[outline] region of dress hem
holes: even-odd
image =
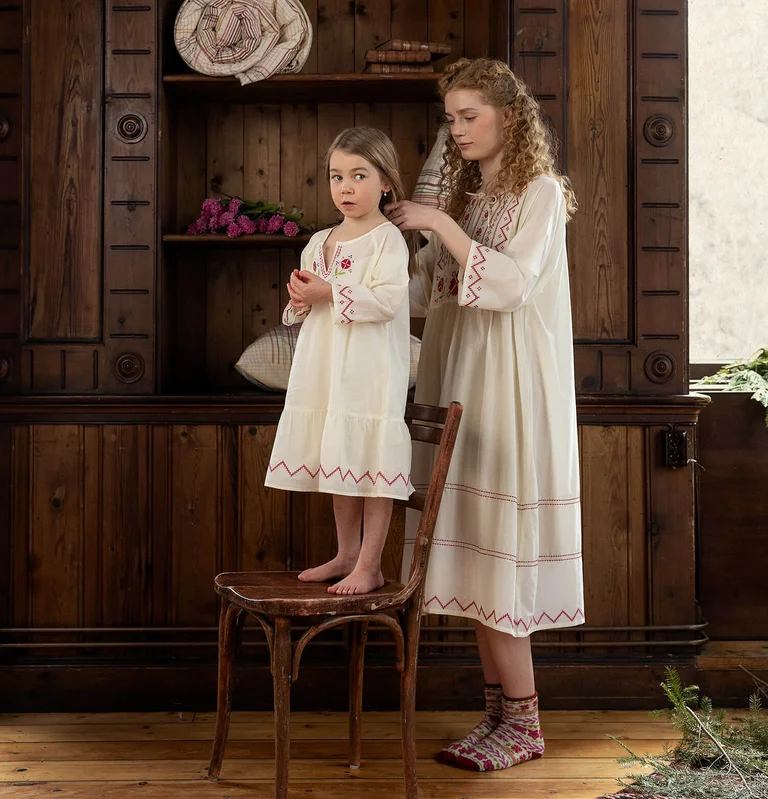
[[[580,626],[585,623],[584,613],[579,608],[574,614],[573,620],[565,614],[565,620],[552,622],[547,621],[537,624],[531,623],[527,628],[521,621],[513,626],[508,623],[494,621],[475,611],[459,609],[455,610],[448,607],[443,608],[439,603],[436,608],[430,607],[423,602],[423,610],[424,614],[468,618],[480,623],[485,626],[513,636],[517,638],[528,638],[533,632]]]

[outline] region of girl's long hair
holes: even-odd
[[[485,58],[471,59],[462,58],[448,66],[438,83],[438,90],[443,101],[449,92],[460,89],[477,91],[486,103],[495,107],[503,114],[503,151],[501,168],[485,191],[486,195],[497,197],[506,194],[519,195],[532,180],[541,175],[550,175],[559,182],[565,199],[568,218],[576,211],[577,202],[569,181],[556,167],[556,148],[554,138],[544,119],[539,105],[526,84],[502,61]],[[448,194],[448,205],[446,211],[453,219],[460,219],[468,202],[467,192],[478,192],[482,181],[478,162],[463,160],[459,147],[449,136],[443,158],[442,174],[443,188]]]
[[[346,129],[339,134],[330,146],[325,157],[324,168],[326,180],[330,182],[330,160],[332,153],[338,150],[363,158],[375,167],[384,183],[388,183],[391,187],[389,192],[382,195],[379,205],[380,211],[388,203],[406,199],[402,181],[399,170],[399,159],[395,148],[388,136],[378,129],[367,127],[356,127]],[[418,248],[418,235],[416,231],[404,231],[404,236],[409,250],[409,277],[415,272],[415,254]]]

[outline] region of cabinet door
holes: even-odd
[[[687,392],[686,109],[686,16],[684,0],[660,0],[651,7],[626,0],[554,0],[545,4],[514,3],[514,69],[529,83],[543,107],[560,142],[560,163],[571,179],[581,207],[569,227],[569,254],[574,321],[577,390],[585,394],[678,394]]]

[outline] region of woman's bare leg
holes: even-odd
[[[530,637],[520,638],[476,623],[476,635],[486,684],[502,684],[504,695],[510,698],[522,698],[531,696],[536,692],[530,641]]]
[[[353,571],[344,579],[329,588],[329,592],[340,594],[358,594],[367,593],[383,586],[385,581],[381,569],[381,559],[389,528],[393,506],[393,500],[388,498],[375,498],[367,497],[365,501],[364,509],[363,540],[358,559]]]
[[[332,560],[320,566],[303,571],[299,576],[299,580],[311,582],[324,582],[341,578],[351,574],[358,560],[361,549],[361,528],[364,500],[360,497],[333,495],[333,503],[337,537],[338,553]]]

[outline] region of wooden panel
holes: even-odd
[[[629,24],[625,5],[601,0],[588,0],[571,6],[569,11],[568,88],[568,172],[579,200],[580,210],[569,230],[569,262],[571,271],[575,338],[587,340],[629,339],[629,271],[628,142],[627,61]]]
[[[207,257],[206,318],[206,377],[212,386],[242,385],[242,379],[234,370],[234,364],[243,350],[243,254],[211,249]]]
[[[101,430],[99,460],[101,467],[100,492],[101,521],[99,538],[100,550],[100,575],[101,579],[99,624],[106,626],[138,626],[150,623],[152,618],[151,589],[152,565],[151,534],[151,516],[152,510],[149,460],[150,454],[150,429],[145,425],[106,425]]]
[[[280,323],[283,307],[280,303],[280,255],[278,250],[263,250],[258,252],[258,260],[245,257],[243,264],[242,327],[240,350],[246,347],[261,335]],[[239,357],[239,352],[233,357]]]
[[[239,431],[240,475],[240,525],[239,534],[240,554],[235,568],[242,570],[280,570],[288,568],[290,554],[289,521],[290,492],[266,489],[264,482],[276,431],[275,426],[241,426]]]
[[[704,468],[697,471],[698,483],[697,492],[698,520],[697,541],[698,588],[702,614],[708,623],[707,633],[713,638],[744,639],[768,639],[768,596],[764,558],[758,555],[764,551],[768,517],[768,431],[762,406],[745,393],[713,393],[711,405],[702,412],[698,429],[698,459]]]
[[[294,206],[302,209],[307,224],[315,224],[317,217],[317,118],[314,107],[303,105],[292,105],[284,104],[281,110],[281,134],[283,142],[293,142],[295,149],[281,158],[281,199],[288,208]]]
[[[31,97],[30,126],[35,132],[30,145],[30,185],[40,188],[31,195],[30,220],[29,328],[32,339],[99,339],[101,319],[101,100],[102,18],[98,8],[85,0],[67,0],[49,7],[36,3],[31,6]]]
[[[392,37],[413,40],[426,40],[428,35],[428,8],[429,0],[392,0],[391,5],[391,11],[390,32]]]
[[[313,74],[318,72],[319,43],[317,35],[313,35],[313,40],[310,52],[306,62],[302,68],[301,72]],[[318,0],[302,0],[302,4],[309,18],[313,32],[318,31],[319,17]]]
[[[220,523],[222,515],[233,512],[231,507],[221,507],[218,500],[222,479],[229,479],[229,475],[220,473],[228,468],[228,463],[220,459],[218,429],[212,425],[177,425],[172,428],[171,450],[172,486],[170,534],[171,538],[171,580],[169,621],[174,624],[197,626],[216,623],[216,604],[212,581],[220,569],[219,544]]]
[[[31,513],[29,535],[31,570],[31,623],[38,626],[76,626],[82,623],[83,611],[83,558],[84,490],[82,475],[83,463],[83,429],[77,425],[39,425],[31,429],[30,483]]]
[[[362,73],[366,65],[365,56],[368,49],[375,49],[382,43],[390,39],[391,22],[390,13],[390,3],[380,2],[355,3],[355,19],[354,40],[355,54],[354,71]]]
[[[452,49],[450,55],[440,62],[441,65],[454,61],[463,56],[464,50],[464,0],[430,0],[428,6],[428,34],[429,40],[450,45]]]
[[[355,4],[349,0],[324,0],[318,11],[316,34],[317,48],[317,72],[327,74],[355,72],[355,49],[347,45],[355,40]]]
[[[12,496],[13,452],[12,448],[13,434],[13,428],[9,425],[0,425],[0,625],[7,626],[12,626],[12,606],[13,560],[12,555],[13,537]]]
[[[244,109],[243,176],[243,196],[252,201],[263,200],[269,202],[277,202],[280,197],[280,150],[281,140],[280,117],[280,107],[271,105],[246,105]]]
[[[427,109],[423,106],[411,104],[393,104],[391,114],[391,136],[399,157],[400,165],[400,171],[404,185],[406,198],[410,198],[427,154],[428,126],[428,116]]]

